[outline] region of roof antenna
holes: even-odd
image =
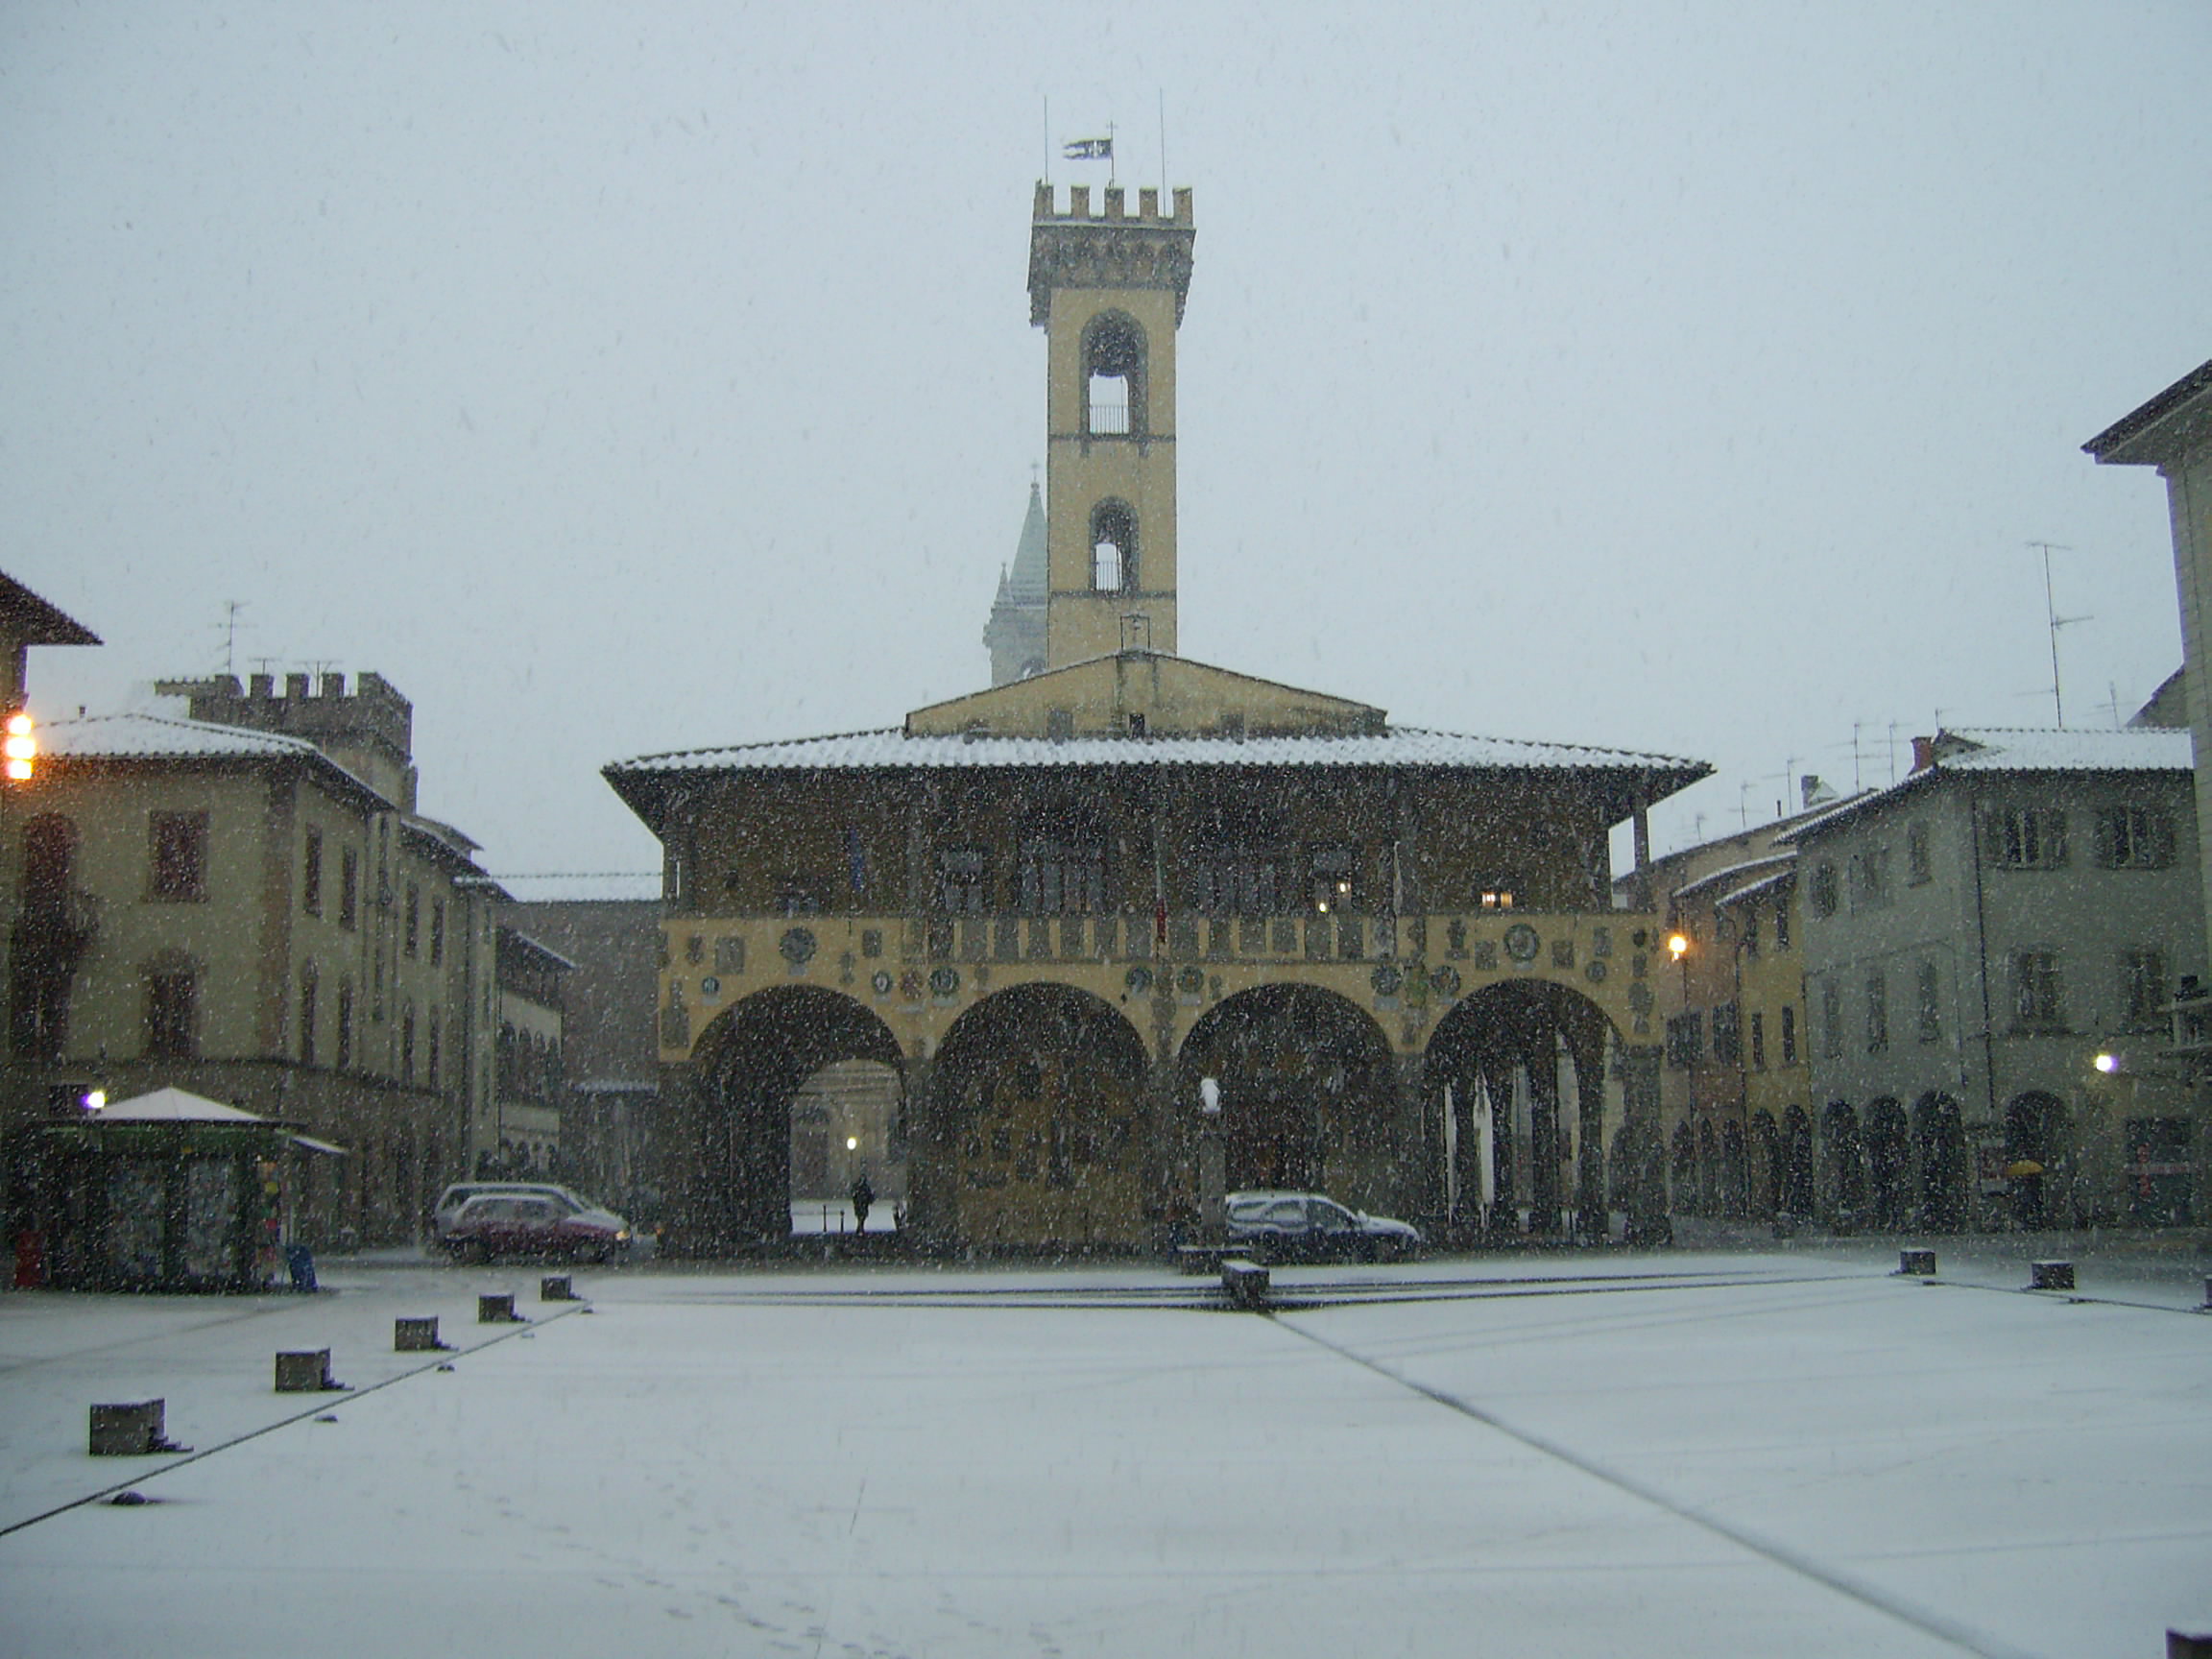
[[[2058,632],[2064,627],[2093,619],[2090,615],[2060,617],[2056,611],[2053,593],[2051,556],[2053,552],[2074,550],[2065,545],[2032,540],[2025,545],[2041,553],[2046,590],[2046,607],[2053,678],[2052,688],[2056,725],[2062,730],[2064,725],[2058,652]]]

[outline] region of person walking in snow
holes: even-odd
[[[855,1218],[855,1232],[864,1231],[869,1211],[873,1203],[874,1192],[864,1168],[856,1177],[849,1192]]]

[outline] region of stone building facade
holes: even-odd
[[[439,1186],[465,1173],[493,1100],[493,885],[460,831],[414,812],[407,702],[374,675],[347,689],[342,677],[244,685],[227,678],[179,687],[200,718],[140,713],[51,722],[36,781],[8,797],[16,907],[11,936],[9,1056],[0,1090],[10,1126],[74,1112],[93,1090],[119,1099],[169,1085],[301,1126],[349,1156],[311,1163],[320,1189],[303,1195],[301,1228],[308,1243],[396,1242],[415,1237]]]
[[[805,1081],[838,1061],[870,1061],[897,1073],[909,1226],[945,1246],[1054,1249],[1154,1245],[1196,1221],[1208,1148],[1218,1148],[1229,1187],[1312,1187],[1464,1237],[1658,1225],[1658,914],[1612,907],[1609,830],[1666,796],[1707,770],[1676,757],[1393,728],[1381,709],[1176,657],[1174,343],[1190,276],[1190,195],[1056,199],[1041,188],[1031,227],[1031,320],[1047,329],[1046,637],[1043,670],[926,709],[882,732],[642,757],[608,767],[608,780],[663,844],[666,952],[658,993],[671,1244],[703,1253],[777,1239],[790,1230],[792,1104]],[[1200,1081],[1218,1082],[1219,1118],[1204,1112]]]
[[[1795,828],[1814,1090],[1819,1112],[1817,1185],[1822,1209],[1847,1223],[1934,1230],[2190,1220],[2205,1189],[2206,1129],[2194,1092],[2161,1057],[2174,989],[2201,981],[2204,960],[2191,738],[2184,731],[2135,728],[2120,731],[1966,731],[1916,740],[1915,770],[1904,781]]]

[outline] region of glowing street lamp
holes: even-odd
[[[1690,940],[1685,933],[1677,931],[1671,934],[1666,942],[1672,960],[1679,962],[1690,950]]]
[[[33,777],[38,751],[34,717],[26,710],[18,709],[9,712],[0,726],[0,768],[10,781],[27,781]]]

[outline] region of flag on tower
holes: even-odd
[[[1067,143],[1064,147],[1064,156],[1070,159],[1113,158],[1113,140],[1110,136],[1078,140]]]

